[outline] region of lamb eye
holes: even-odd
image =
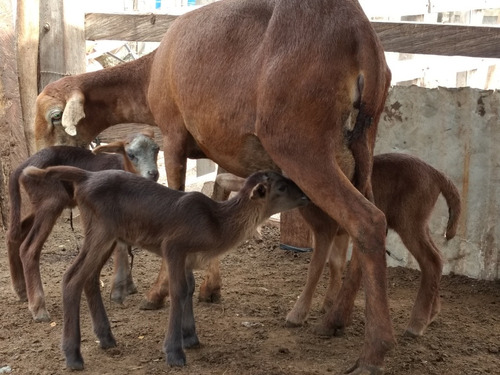
[[[131,153],[127,153],[128,158],[132,161],[135,159],[135,155]]]

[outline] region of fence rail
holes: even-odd
[[[419,22],[387,22],[373,21],[372,23],[381,40],[385,50],[391,52],[453,56],[463,56],[487,58],[500,58],[500,27],[418,23]],[[164,34],[177,16],[162,14],[123,14],[89,13],[85,15],[85,39],[94,41],[99,40],[115,40],[153,42],[159,42]]]

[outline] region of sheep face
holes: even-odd
[[[127,156],[141,176],[156,181],[158,180],[159,176],[157,165],[157,160],[159,151],[159,147],[151,137],[143,134],[139,134],[133,138],[125,145],[125,149]]]
[[[250,191],[250,196],[253,201],[261,201],[265,208],[264,216],[268,217],[276,213],[302,206],[304,206],[310,202],[307,197],[293,181],[275,172],[269,171],[255,173],[248,178],[241,191]]]

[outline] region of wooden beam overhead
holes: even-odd
[[[386,51],[391,52],[453,56],[464,56],[488,58],[500,58],[500,27],[470,26],[443,24],[431,24],[411,22],[383,22],[376,21],[371,22],[379,36]],[[85,34],[87,40],[114,40],[160,42],[167,29],[177,17],[173,15],[157,14],[116,14],[90,13],[85,16]]]
[[[427,54],[451,56],[463,56],[487,58],[500,58],[500,27],[473,26],[442,24],[431,24],[412,22],[371,22],[379,36],[386,51],[393,52],[420,54]]]
[[[173,15],[157,14],[115,14],[93,13],[87,13],[85,19],[85,32],[86,40],[117,40],[130,41],[153,42],[160,42],[171,23],[178,17]]]

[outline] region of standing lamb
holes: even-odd
[[[198,192],[187,193],[178,191],[128,173],[116,171],[91,172],[72,167],[48,167],[44,170],[33,167],[26,168],[22,174],[43,181],[51,180],[72,182],[75,190],[75,197],[81,214],[85,235],[84,243],[77,257],[65,274],[63,280],[63,307],[64,315],[62,347],[65,354],[67,367],[71,369],[83,369],[83,360],[80,350],[80,332],[79,315],[81,294],[84,289],[92,319],[94,330],[103,349],[116,346],[100,293],[99,280],[100,271],[110,256],[116,242],[136,245],[160,255],[168,265],[170,280],[170,307],[168,328],[164,344],[167,364],[175,366],[185,366],[186,357],[183,349],[199,345],[193,312],[192,297],[195,285],[193,269],[202,263],[231,249],[253,234],[257,227],[275,213],[305,205],[310,201],[292,181],[274,172],[258,172],[250,176],[239,193],[229,201],[217,202]]]
[[[54,180],[36,180],[22,174],[23,169],[29,166],[44,168],[51,166],[64,165],[74,166],[93,171],[111,169],[120,169],[139,174],[154,181],[158,181],[157,157],[160,148],[152,138],[152,132],[131,135],[125,141],[119,141],[98,147],[92,152],[82,148],[67,146],[55,146],[43,149],[27,159],[12,172],[9,180],[10,222],[6,238],[10,269],[13,288],[21,301],[28,300],[28,306],[36,322],[50,321],[50,316],[46,309],[44,292],[41,279],[39,262],[42,248],[57,220],[65,208],[75,206],[72,185]],[[114,258],[115,264],[111,295],[113,300],[121,303],[125,295],[135,291],[128,265],[128,248],[118,247]],[[21,220],[21,184],[30,199],[31,211],[25,218]]]
[[[443,263],[440,252],[432,239],[428,225],[433,209],[440,194],[442,193],[448,205],[449,215],[445,236],[447,241],[455,237],[461,210],[460,194],[451,180],[444,174],[418,158],[400,153],[388,153],[374,156],[372,183],[375,203],[385,214],[389,228],[397,232],[403,243],[418,262],[421,273],[421,282],[406,331],[408,335],[421,336],[427,327],[437,316],[441,308],[439,292]],[[333,305],[340,289],[346,263],[349,235],[340,227],[332,247],[327,253],[314,251],[310,263],[307,281],[304,289],[286,319],[289,326],[303,325],[311,306],[313,294],[327,259],[330,277],[322,309],[328,313]]]

